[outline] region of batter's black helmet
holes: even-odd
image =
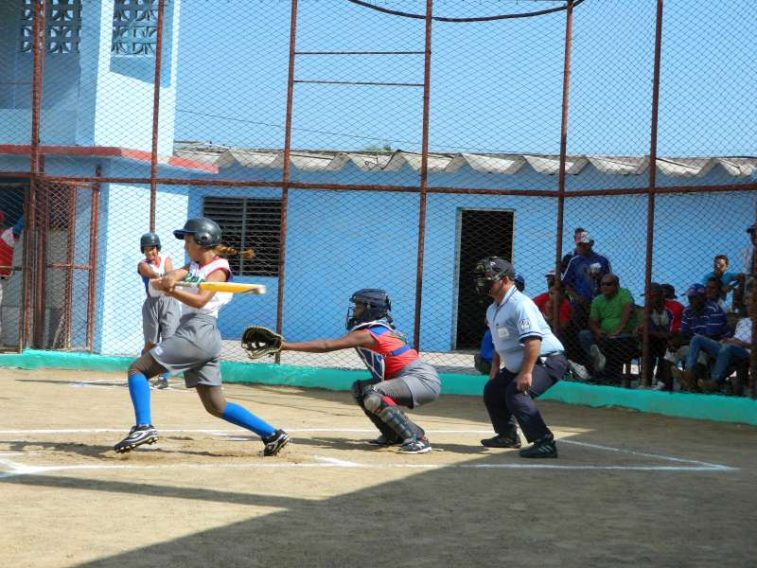
[[[142,235],[140,241],[140,248],[143,253],[146,247],[155,246],[159,252],[161,249],[161,244],[159,236],[155,233],[149,232]]]
[[[499,257],[494,256],[484,258],[477,263],[474,270],[476,293],[483,296],[488,295],[492,283],[501,280],[504,276],[514,280],[516,275],[514,268],[511,263]]]
[[[361,289],[352,294],[350,298],[350,302],[356,305],[362,305],[364,308],[358,317],[354,315],[354,307],[348,308],[346,323],[347,329],[352,329],[356,324],[382,319],[386,320],[390,324],[393,322],[390,314],[391,308],[391,302],[385,290],[381,289]]]
[[[222,231],[218,224],[211,219],[203,217],[190,219],[187,221],[182,229],[173,231],[174,236],[178,239],[184,239],[185,235],[191,234],[195,242],[199,245],[207,247],[213,247],[219,245],[221,242]]]

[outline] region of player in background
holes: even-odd
[[[434,367],[420,360],[418,352],[409,345],[404,334],[394,327],[391,313],[391,302],[385,291],[380,289],[360,289],[351,296],[350,301],[355,306],[348,309],[346,321],[347,335],[337,339],[318,339],[302,342],[282,342],[282,350],[322,353],[354,347],[371,374],[371,379],[355,381],[352,386],[353,398],[381,433],[379,437],[369,443],[379,446],[400,445],[400,451],[407,453],[426,453],[432,449],[423,429],[410,420],[400,407],[414,408],[438,399],[441,389],[440,379]]]
[[[149,285],[149,280],[160,278],[174,269],[171,258],[167,256],[160,257],[161,245],[159,236],[155,233],[149,232],[142,235],[140,245],[144,258],[139,261],[137,271],[142,278],[145,287],[146,297],[142,307],[142,316],[144,343],[142,354],[147,353],[161,341],[174,335],[181,313],[179,301],[162,293]],[[168,372],[161,374],[155,386],[160,390],[168,387]]]
[[[21,215],[13,227],[6,228],[0,231],[0,334],[2,330],[2,308],[4,289],[13,272],[13,259],[15,247],[19,239],[25,224],[24,216]],[[0,211],[0,226],[4,226],[6,216],[4,211]]]
[[[127,452],[143,444],[152,444],[158,440],[158,432],[152,424],[149,386],[148,379],[165,372],[184,373],[186,388],[195,388],[206,410],[211,414],[255,433],[264,441],[264,456],[274,456],[288,443],[289,437],[287,433],[270,425],[238,404],[226,401],[223,393],[220,369],[221,337],[217,324],[218,311],[232,299],[232,294],[201,290],[197,287],[175,288],[178,281],[201,282],[227,282],[231,277],[231,270],[225,257],[240,254],[248,258],[255,256],[252,251],[239,252],[222,244],[222,230],[213,220],[206,218],[194,218],[188,220],[182,229],[174,231],[175,238],[184,239],[184,247],[190,263],[155,280],[151,280],[149,285],[184,304],[183,313],[175,334],[163,341],[131,364],[128,373],[128,385],[136,420],[128,435],[114,446],[115,451],[121,453]]]

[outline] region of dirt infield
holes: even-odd
[[[292,433],[294,440],[278,458],[262,458],[259,439],[205,413],[195,394],[173,378],[171,390],[153,392],[153,418],[162,438],[157,444],[121,457],[110,449],[134,421],[123,376],[102,373],[2,370],[0,433],[0,566],[108,566],[126,568],[142,566],[620,566],[752,566],[757,549],[754,533],[757,504],[757,428],[546,403],[540,406],[559,439],[560,459],[536,463],[518,458],[512,450],[484,450],[477,442],[491,431],[479,398],[448,396],[414,414],[428,432],[435,451],[418,457],[399,454],[395,449],[374,449],[364,444],[375,432],[347,393],[240,385],[226,386],[227,396]]]

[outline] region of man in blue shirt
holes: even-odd
[[[702,284],[693,283],[685,293],[689,300],[689,306],[684,310],[678,336],[674,338],[677,345],[689,344],[695,336],[701,336],[717,341],[731,334],[726,315],[716,302],[706,300],[706,290]],[[699,363],[707,361],[706,355],[697,349],[691,350],[688,345],[678,350],[678,357],[685,357],[684,370],[680,375],[681,386],[687,390],[697,390],[695,371],[695,366]]]
[[[588,319],[591,302],[600,292],[599,283],[604,275],[611,273],[610,261],[604,256],[593,251],[594,240],[588,232],[582,232],[576,238],[576,254],[571,258],[562,277],[563,286],[571,302],[573,309],[573,319],[578,329],[586,329],[588,325]]]
[[[484,389],[484,401],[496,434],[493,438],[481,440],[483,446],[493,448],[519,448],[521,444],[517,430],[519,424],[528,442],[534,443],[531,447],[521,450],[518,455],[527,458],[546,458],[557,457],[557,450],[553,434],[545,424],[533,400],[553,386],[566,373],[567,365],[563,346],[555,336],[532,300],[518,290],[515,283],[516,274],[512,264],[498,257],[488,257],[478,262],[475,269],[475,282],[477,293],[491,297],[494,301],[489,307],[486,315],[494,346],[489,380]]]
[[[714,257],[713,264],[713,270],[705,274],[702,280],[702,284],[706,286],[710,280],[715,280],[718,287],[718,294],[720,306],[725,310],[727,295],[737,287],[739,283],[738,273],[728,271],[729,265],[728,255],[720,254]]]

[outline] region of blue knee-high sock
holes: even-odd
[[[145,375],[138,373],[129,375],[128,380],[129,391],[135,413],[136,424],[139,425],[151,424],[150,393],[150,389],[148,381]]]
[[[231,423],[252,431],[262,437],[267,437],[275,432],[275,428],[253,414],[243,407],[234,403],[228,402],[222,416],[223,419]]]

